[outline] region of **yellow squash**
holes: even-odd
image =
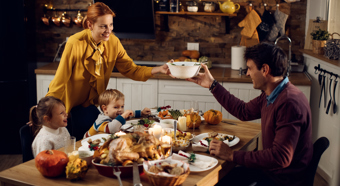
[[[73,161],[69,161],[66,167],[66,178],[72,180],[77,180],[85,177],[86,174],[88,170],[87,162],[86,161],[79,158],[78,158]]]
[[[205,121],[210,124],[219,124],[222,120],[222,113],[220,111],[211,109],[212,110],[209,110],[205,112],[203,118],[204,116]]]
[[[188,128],[192,129],[194,126],[194,122],[195,124],[195,128],[199,128],[199,127],[201,123],[201,116],[199,116],[199,114],[195,112],[193,112],[183,115],[186,116],[186,123]]]

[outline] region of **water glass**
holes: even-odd
[[[64,141],[65,141],[64,151],[68,156],[68,154],[73,152],[74,150],[75,152],[76,146],[75,148],[76,142],[76,137],[72,136],[68,137],[65,137]]]
[[[195,110],[193,111],[199,113],[199,108],[198,101],[191,101],[191,108],[192,108]]]

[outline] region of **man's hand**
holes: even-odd
[[[148,108],[144,108],[141,112],[142,115],[150,115],[151,114],[151,110]]]
[[[210,88],[211,84],[213,83],[214,79],[210,72],[208,68],[205,64],[202,64],[202,66],[205,72],[203,73],[198,73],[196,77],[185,79],[188,81],[194,82],[195,83],[205,88]]]
[[[133,114],[133,111],[131,110],[125,110],[123,114],[121,116],[126,119],[131,116],[131,117],[135,116]]]
[[[233,161],[233,152],[229,146],[222,141],[216,140],[215,139],[210,142],[209,150],[211,155],[216,156],[217,156],[222,159],[229,161]]]

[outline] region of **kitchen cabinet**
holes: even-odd
[[[158,97],[158,106],[162,106],[171,105],[173,109],[189,109],[191,106],[191,101],[197,101],[199,106],[199,110],[201,110],[204,112],[210,109],[213,109],[221,111],[221,106],[212,95],[209,90],[191,82],[174,80],[159,80]]]
[[[44,75],[37,74],[36,76],[36,80],[37,96],[37,104],[41,98],[45,97],[46,93],[47,95],[49,85],[52,80],[53,80],[54,76],[55,75],[48,75],[44,74]]]
[[[37,96],[37,104],[41,98],[45,97],[46,93],[47,94],[50,82],[53,80],[54,76],[54,75],[41,74],[37,74],[36,76],[36,80]],[[110,78],[110,79],[108,83],[107,89],[111,88],[112,89],[116,89],[117,85],[116,87],[117,82],[117,78]]]
[[[261,94],[261,91],[253,88],[253,84],[251,83],[235,83],[223,82],[222,85],[225,88],[232,94],[236,97],[246,102],[248,102]],[[222,112],[223,118],[232,119],[237,119],[227,111],[222,107]],[[252,122],[260,123],[261,121],[261,119],[256,119],[258,120],[253,120]]]
[[[108,84],[107,89],[119,89],[125,96],[125,109],[138,110],[142,109],[146,107],[151,108],[158,106],[162,106],[171,105],[173,109],[187,109],[191,107],[191,101],[198,101],[199,109],[204,112],[210,109],[218,110],[222,112],[223,118],[230,119],[237,119],[227,112],[216,100],[209,90],[198,85],[190,82],[178,80],[173,80],[151,79],[145,82],[132,80],[127,78],[121,78],[111,77]],[[254,89],[252,83],[244,83],[222,82],[222,86],[224,87],[234,95],[239,98],[247,102],[259,95],[262,91]],[[37,102],[46,95],[50,83],[53,79],[55,75],[37,74]],[[310,86],[298,85],[297,87],[305,94],[309,101],[310,96]],[[260,119],[252,121],[255,122],[260,123]]]
[[[253,88],[253,84],[251,83],[237,83],[223,82],[223,87],[225,88],[232,94],[238,98],[246,102],[248,102],[261,94],[261,91]],[[310,98],[310,86],[307,86],[299,85],[295,87],[299,88],[302,92],[303,92],[308,100],[309,102]],[[224,118],[231,119],[238,119],[233,116],[227,111],[222,107],[222,113]],[[261,121],[261,119],[256,119],[258,120],[253,120],[252,122],[260,123]]]
[[[156,79],[149,79],[148,81],[144,82],[140,81],[136,81],[126,78],[117,78],[117,89],[123,93],[125,97],[125,109],[137,110],[141,110],[145,108],[145,107],[152,108],[158,105],[157,102],[157,94],[158,80]]]

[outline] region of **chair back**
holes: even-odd
[[[329,146],[329,140],[325,137],[319,137],[321,138],[317,139],[313,146],[313,156],[307,171],[307,186],[313,186],[314,182],[314,179],[318,165],[321,156],[324,152]]]
[[[31,128],[29,125],[25,125],[21,127],[19,131],[21,143],[22,154],[23,156],[23,162],[30,161],[28,160],[34,159],[32,149],[33,137],[33,133]]]

